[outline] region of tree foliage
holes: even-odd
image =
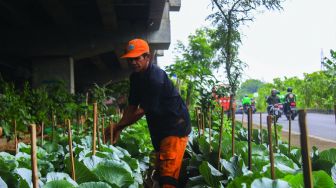
[[[273,81],[273,83],[267,83],[262,86],[258,89],[257,108],[260,110],[265,110],[266,106],[265,97],[270,95],[271,89],[274,88],[280,91],[280,93],[284,95],[288,87],[293,87],[293,92],[296,96],[298,108],[302,108],[324,110],[331,110],[333,107],[334,95],[333,90],[331,83],[333,78],[324,71],[318,71],[309,74],[305,73],[303,79],[296,77],[292,77],[290,78],[284,77],[284,79],[276,78]]]
[[[247,65],[238,58],[239,46],[241,42],[239,27],[249,21],[253,21],[255,13],[259,10],[263,8],[270,9],[275,9],[279,10],[282,9],[281,4],[281,0],[212,0],[213,9],[215,7],[218,11],[208,17],[212,20],[212,21],[216,29],[212,36],[215,40],[214,46],[217,51],[217,56],[218,66],[223,65],[226,75],[227,81],[230,87],[231,98],[230,107],[231,109],[233,102],[233,98],[235,97],[238,87],[240,83],[241,77],[243,71],[246,66]]]
[[[237,93],[237,97],[238,99],[242,98],[245,94],[252,94],[257,92],[260,87],[264,84],[262,81],[255,79],[249,79],[247,80],[241,84],[239,89]]]
[[[181,55],[176,58],[176,63],[165,68],[172,78],[173,76],[177,78],[178,87],[183,83],[187,85],[186,92],[186,103],[189,104],[193,101],[196,102],[195,97],[209,94],[212,87],[216,84],[215,78],[212,71],[215,66],[213,62],[214,60],[214,50],[212,45],[213,41],[210,36],[213,30],[203,28],[196,30],[196,33],[188,37],[188,44],[184,45],[182,42],[178,42],[177,50]]]

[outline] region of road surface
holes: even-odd
[[[335,117],[332,113],[332,115],[313,113],[307,113],[306,119],[307,121],[309,136],[315,137],[323,140],[336,142],[336,128]],[[282,116],[278,121],[278,124],[280,124],[283,126],[283,130],[288,131],[288,122],[287,118],[283,115]],[[300,133],[300,131],[298,123],[298,116],[293,120],[292,121],[292,132],[295,133]],[[255,124],[259,125],[260,123],[260,115],[261,114],[257,113],[253,115],[253,124]],[[264,113],[262,115],[262,123],[264,127],[267,127],[266,119],[267,115],[268,114]],[[242,114],[236,114],[236,120],[242,121]],[[246,124],[247,120],[247,116],[248,115],[244,114],[244,121]]]

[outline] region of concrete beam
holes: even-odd
[[[149,18],[148,22],[148,26],[150,30],[157,30],[159,29],[161,24],[162,18],[163,13],[166,2],[166,0],[151,0],[150,3]]]
[[[181,0],[169,0],[170,10],[171,11],[179,11],[181,7]]]
[[[117,20],[115,10],[113,3],[113,0],[95,0],[97,1],[97,5],[102,19],[102,23],[103,23],[105,29],[109,30],[113,30],[112,31],[117,29]]]
[[[72,57],[46,57],[42,58],[37,58],[33,59],[32,64],[32,81],[33,87],[37,87],[41,85],[42,84],[49,83],[61,80],[65,81],[66,87],[68,88],[69,92],[74,93],[75,89],[74,72],[74,62]]]
[[[39,0],[39,2],[44,8],[48,14],[52,17],[56,24],[65,25],[69,25],[73,23],[73,20],[72,15],[69,14],[66,10],[62,3],[58,0]]]
[[[3,7],[5,11],[2,11],[0,14],[0,15],[4,17],[8,23],[11,23],[11,25],[18,26],[26,26],[30,24],[30,22],[29,17],[25,15],[21,12],[17,10],[17,9],[6,2],[2,0],[0,0],[0,7]]]
[[[169,4],[170,3],[166,2],[164,7],[163,14],[161,21],[160,29],[156,31],[150,31],[148,36],[147,38],[149,42],[154,44],[162,42],[160,43],[163,43],[168,44],[167,48],[156,48],[155,45],[152,45],[155,50],[163,50],[168,49],[171,41],[170,19],[169,16]]]
[[[170,44],[170,23],[169,19],[162,19],[159,30],[150,32],[145,29],[136,29],[140,27],[134,27],[134,31],[127,28],[112,32],[104,30],[65,27],[63,28],[38,28],[30,30],[26,30],[22,29],[18,30],[13,30],[8,28],[0,30],[0,54],[27,57],[36,56],[34,57],[45,56],[71,56],[75,59],[80,59],[97,55],[103,53],[111,51],[121,44],[126,44],[130,39],[139,37],[145,39],[149,42],[153,49],[168,49]]]

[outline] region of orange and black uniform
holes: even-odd
[[[164,187],[170,187],[164,185],[171,185],[176,186],[181,164],[188,139],[188,136],[191,131],[190,120],[189,114],[185,104],[165,72],[157,66],[151,63],[150,64],[145,72],[135,72],[130,75],[130,84],[129,105],[139,106],[144,109],[153,145],[159,159],[160,179],[160,184]]]

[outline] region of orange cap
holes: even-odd
[[[129,42],[127,48],[127,52],[120,58],[133,58],[138,57],[145,53],[149,53],[149,48],[148,44],[145,40],[139,39],[134,39],[130,41]]]

